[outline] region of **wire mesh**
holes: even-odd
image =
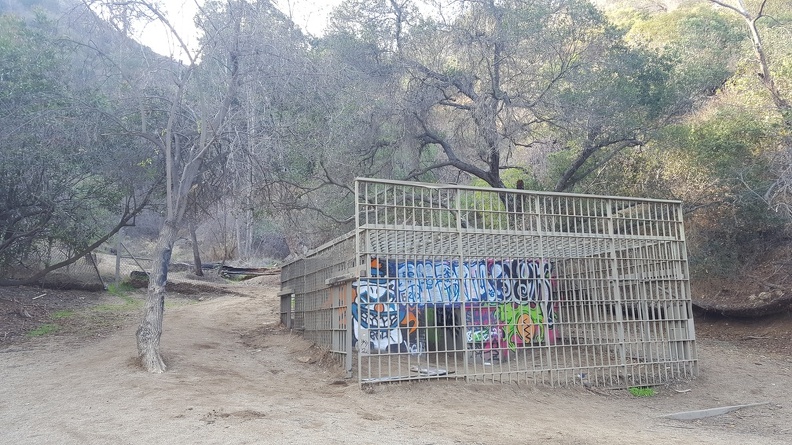
[[[532,192],[361,179],[356,181],[357,230],[283,267],[282,284],[293,297],[295,327],[304,331],[306,337],[334,352],[361,383],[400,380],[461,378],[470,381],[531,382],[557,386],[580,384],[604,387],[648,386],[696,376],[697,362],[681,203],[674,201]]]
[[[103,290],[107,285],[128,279],[133,271],[144,271],[150,269],[151,259],[134,258],[127,252],[118,253],[105,248],[99,248],[89,253],[79,256],[71,249],[61,246],[53,245],[42,254],[38,255],[29,255],[24,258],[14,267],[0,269],[0,278],[23,280],[28,279],[47,269],[52,269],[38,281],[49,287],[53,287],[92,290]]]

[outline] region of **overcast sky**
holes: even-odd
[[[297,26],[312,35],[320,35],[325,27],[328,16],[333,7],[340,4],[342,0],[272,0],[275,5],[287,15],[291,16]],[[193,22],[193,18],[197,10],[195,2],[203,3],[203,0],[164,0],[163,3],[169,19],[181,36],[195,44],[196,37]],[[175,47],[172,40],[162,27],[153,24],[146,27],[142,32],[140,38],[143,44],[147,45],[157,52],[164,55],[171,55],[171,48]]]

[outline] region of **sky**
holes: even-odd
[[[288,15],[291,13],[293,21],[302,29],[313,35],[320,35],[326,24],[330,13],[333,8],[341,3],[342,0],[273,0],[273,3],[277,5],[279,9]]]
[[[271,0],[284,13],[291,16],[297,26],[312,35],[321,35],[323,31],[332,8],[340,4],[342,0]],[[197,10],[196,2],[203,3],[204,0],[161,0],[169,20],[180,35],[191,42],[194,47],[196,41],[195,30],[193,24],[193,18]],[[172,38],[165,32],[163,27],[153,24],[149,24],[141,32],[140,41],[162,55],[172,55],[171,48],[175,46]]]

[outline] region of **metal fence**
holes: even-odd
[[[141,272],[144,276],[151,268],[152,260],[141,255],[133,255],[123,243],[117,243],[115,247],[102,246],[68,264],[51,271],[40,280],[41,284],[49,287],[98,291],[106,288],[111,284],[118,284],[124,281],[128,281],[134,272]],[[15,280],[26,280],[53,264],[59,264],[75,258],[73,250],[53,244],[50,248],[36,250],[18,261],[18,268],[0,269],[0,278]]]
[[[304,336],[335,353],[350,375],[356,374],[361,383],[421,379],[455,379],[610,387],[651,386],[697,375],[697,359],[681,203],[673,201],[506,190],[362,179],[356,181],[356,230],[309,253],[308,257],[287,264],[282,270],[282,319]]]

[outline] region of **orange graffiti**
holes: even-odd
[[[419,322],[417,315],[413,309],[407,310],[404,318],[401,322],[401,325],[407,328],[410,334],[414,333],[417,329]]]
[[[536,331],[536,327],[534,326],[533,321],[530,314],[525,313],[521,314],[516,322],[517,326],[517,334],[522,340],[524,344],[530,344],[532,341]]]

